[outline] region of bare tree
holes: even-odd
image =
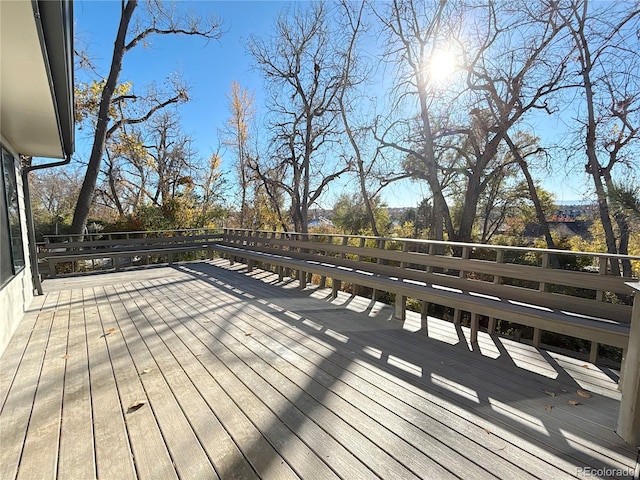
[[[347,94],[355,90],[353,87],[364,84],[370,74],[358,55],[356,48],[360,39],[366,28],[364,24],[364,18],[366,2],[362,1],[358,4],[341,0],[340,4],[342,13],[340,25],[345,37],[342,41],[347,47],[344,54],[345,56],[342,82],[347,88],[343,88],[337,97],[340,114],[346,136],[353,152],[361,198],[374,236],[380,236],[374,207],[382,187],[378,182],[377,188],[369,188],[372,170],[381,151],[377,150],[370,161],[366,162],[362,141],[367,130],[362,128],[358,129],[354,128],[352,116],[355,109],[354,104],[362,104],[362,95],[358,98],[349,98]]]
[[[504,168],[496,159],[509,131],[531,111],[552,110],[548,103],[548,96],[565,86],[560,84],[566,73],[567,56],[558,56],[553,49],[566,28],[557,12],[543,1],[530,6],[523,2],[416,2],[409,0],[395,0],[387,12],[378,14],[389,33],[387,41],[387,55],[396,65],[400,77],[396,87],[395,111],[406,115],[407,108],[416,105],[419,118],[417,125],[412,118],[395,120],[396,128],[388,130],[397,135],[394,141],[390,135],[381,136],[382,144],[406,153],[412,178],[425,178],[432,192],[434,208],[433,238],[443,238],[443,226],[451,239],[470,242],[477,217],[479,200],[498,169]],[[454,72],[446,82],[438,82],[432,64],[447,49],[453,50],[457,58]],[[460,214],[455,223],[447,206],[445,190],[447,185],[465,185]],[[418,105],[409,103],[408,99],[415,99]]]
[[[31,194],[33,205],[34,215],[39,223],[44,223],[54,221],[60,217],[70,219],[73,209],[75,198],[80,187],[77,177],[79,172],[68,168],[44,169],[33,172],[33,177],[31,181]]]
[[[112,114],[113,104],[119,100],[114,97],[125,54],[154,35],[180,34],[198,36],[208,39],[219,38],[221,34],[220,23],[216,18],[205,23],[199,18],[179,15],[172,9],[159,2],[148,2],[143,16],[133,26],[131,23],[138,4],[137,0],[123,0],[121,4],[121,16],[115,41],[110,70],[100,96],[93,145],[81,191],[76,205],[72,226],[72,233],[81,234],[85,228],[97,182],[108,136],[122,124],[142,123],[151,117],[154,112],[169,104],[187,100],[187,93],[185,89],[179,88],[171,98],[159,101],[147,112],[136,118],[121,119],[114,124]]]
[[[249,49],[267,82],[270,94],[269,111],[271,120],[269,128],[272,133],[273,165],[259,165],[261,178],[268,192],[285,191],[290,201],[290,215],[296,231],[307,232],[309,209],[325,191],[328,185],[351,168],[351,159],[340,158],[340,153],[336,146],[340,131],[337,97],[346,86],[343,81],[344,63],[344,47],[333,42],[328,19],[327,5],[323,3],[314,3],[309,6],[298,7],[290,14],[285,10],[278,16],[274,35],[268,39],[252,37],[249,42]],[[277,176],[266,176],[270,172],[277,172]]]
[[[288,193],[285,188],[287,173],[286,174],[287,165],[283,163],[276,163],[275,165],[265,166],[258,155],[256,158],[250,160],[250,167],[260,181],[262,189],[258,188],[256,191],[256,199],[266,198],[272,210],[275,214],[275,220],[273,223],[273,229],[282,228],[285,232],[289,230],[289,223],[287,215],[285,214],[284,197]]]
[[[409,136],[405,135],[398,139],[389,139],[389,133],[393,133],[396,129],[386,129],[384,133],[378,137],[383,146],[397,149],[407,156],[412,156],[423,165],[424,178],[427,182],[433,195],[433,218],[430,237],[440,240],[444,239],[444,226],[450,234],[454,231],[451,217],[439,176],[439,168],[436,153],[433,111],[434,95],[434,86],[430,79],[429,62],[441,43],[447,42],[453,24],[458,17],[455,2],[435,1],[426,2],[409,0],[393,0],[385,10],[376,13],[387,35],[385,57],[397,65],[398,80],[394,88],[396,101],[394,112],[402,112],[410,100],[417,101],[419,131],[413,134],[418,133],[420,140],[419,144],[407,142]],[[413,120],[403,123],[413,126]],[[402,126],[402,121],[395,126]]]
[[[248,199],[251,195],[251,185],[254,181],[254,176],[250,167],[250,127],[255,118],[254,97],[248,90],[242,89],[239,83],[234,81],[231,86],[231,90],[227,97],[229,101],[228,107],[230,112],[230,116],[226,124],[226,128],[224,132],[225,142],[234,152],[236,156],[236,170],[239,181],[240,195],[240,212],[239,223],[241,228],[247,228]]]
[[[510,137],[510,131],[530,113],[542,111],[548,114],[557,113],[551,102],[553,94],[567,87],[565,80],[570,57],[561,44],[566,32],[566,24],[550,2],[539,2],[531,5],[522,2],[486,6],[486,22],[481,22],[471,47],[466,49],[467,86],[476,94],[479,107],[477,120],[487,134],[484,145],[477,149],[469,179],[458,239],[468,239],[474,220],[474,205],[483,187],[483,176],[491,173],[487,168],[503,141],[507,143],[526,179],[532,201],[537,205],[535,186],[526,162]],[[539,223],[546,225],[542,211],[537,208]],[[554,245],[547,228],[546,237],[549,246]]]
[[[640,136],[640,54],[637,35],[640,30],[640,5],[636,4],[607,4],[605,9],[591,6],[588,1],[575,1],[558,6],[558,10],[570,27],[574,55],[578,62],[577,81],[584,102],[575,121],[586,156],[585,172],[591,177],[597,197],[599,215],[603,226],[608,253],[627,254],[630,231],[626,215],[612,213],[608,202],[609,192],[615,189],[613,168],[627,164],[630,168],[633,156],[637,157],[637,148]],[[622,272],[626,277],[631,275],[631,264],[622,261]],[[614,274],[621,274],[619,263],[611,261],[611,269]],[[617,237],[613,222],[617,222],[619,232]]]
[[[173,112],[164,112],[151,120],[144,146],[148,156],[147,162],[149,171],[147,175],[147,189],[145,193],[152,203],[158,206],[163,206],[175,196],[177,190],[186,183],[192,183],[197,161],[195,154],[191,146],[192,138],[181,131],[179,117]]]
[[[195,183],[201,189],[200,212],[199,217],[196,222],[196,226],[205,227],[213,220],[217,220],[225,216],[225,202],[224,197],[227,190],[227,183],[220,169],[221,160],[219,151],[215,151],[210,157],[205,169],[200,169],[195,179]]]
[[[543,148],[539,146],[539,139],[522,132],[516,132],[513,139],[509,133],[505,134],[504,138],[515,161],[519,166],[521,172],[525,178],[525,182],[529,196],[534,206],[536,220],[542,231],[548,249],[552,249],[556,248],[547,220],[547,216],[550,212],[546,211],[541,200],[536,183],[532,174],[531,162],[530,159],[535,159],[547,155]],[[559,267],[556,256],[551,257],[554,267]]]
[[[122,188],[123,181],[120,168],[115,158],[113,158],[108,149],[105,152],[105,157],[101,171],[106,177],[106,188],[101,188],[97,185],[96,192],[96,200],[103,197],[105,206],[114,206],[119,216],[126,215],[122,201],[120,200],[123,195]]]
[[[110,137],[106,151],[103,173],[108,182],[110,194],[120,215],[136,212],[147,193],[148,178],[150,173],[150,160],[149,153],[144,145],[143,134],[141,126],[135,125],[129,128],[123,127],[115,136]]]

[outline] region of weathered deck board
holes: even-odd
[[[217,365],[218,361],[208,349],[206,343],[202,343],[196,337],[192,337],[187,341],[171,341],[166,344],[189,376],[203,380],[195,384],[209,406],[215,405],[216,414],[224,427],[237,444],[258,474],[265,477],[284,478],[296,478],[295,474],[269,442],[260,432],[255,422],[251,420],[251,408],[247,409],[243,404],[247,399],[248,393],[240,392],[232,388],[230,392],[225,391],[225,378],[228,374],[224,367]],[[222,471],[227,471],[227,479],[230,473],[229,464],[221,466]],[[161,334],[164,338],[168,333],[166,329]],[[231,465],[236,464],[241,460],[237,459]],[[267,432],[267,437],[271,436],[271,432]],[[237,474],[233,471],[232,478]]]
[[[531,392],[522,392],[525,399],[527,395],[539,396],[540,393],[544,391],[544,388],[533,388]],[[193,286],[191,284],[188,289],[184,291],[184,295],[188,295],[188,291],[193,290]],[[613,432],[608,430],[604,433],[613,435]],[[567,413],[572,409],[575,410],[575,407],[568,407]],[[197,305],[201,303],[197,301],[195,302],[191,302],[192,304]],[[545,404],[539,404],[537,408],[542,408]],[[591,452],[597,456],[598,456],[598,451]],[[628,454],[628,448],[623,451]],[[235,292],[240,292],[236,287]],[[544,387],[546,385],[541,384],[540,387]],[[609,460],[605,456],[605,461]],[[546,388],[550,388],[547,385]],[[599,431],[603,431],[600,428]],[[545,400],[548,400],[546,398],[545,396]],[[436,364],[437,362],[435,358]],[[560,407],[562,408],[562,404]],[[535,411],[532,413],[536,413]],[[604,465],[606,466],[606,462]],[[406,339],[403,340],[406,341]],[[587,458],[589,457],[584,457]]]
[[[34,313],[37,317],[33,334],[29,337],[29,341],[3,406],[0,412],[0,478],[16,478],[20,463],[22,451],[29,424],[39,379],[43,368],[43,360],[47,347],[54,314],[53,310],[39,314]],[[0,364],[4,366],[4,354]],[[13,348],[10,346],[7,351],[11,352]]]
[[[85,325],[87,342],[94,438],[86,441],[92,441],[95,451],[96,473],[99,478],[133,478],[136,472],[132,457],[123,413],[120,404],[120,400],[110,356],[106,346],[103,327],[100,321],[100,313],[97,307],[91,300],[93,296],[93,288],[83,288]]]
[[[143,270],[44,282],[48,295],[37,298],[0,362],[0,478],[210,478],[233,479],[278,478],[582,478],[581,468],[607,468],[632,473],[636,452],[613,434],[619,398],[615,383],[596,366],[481,333],[478,351],[472,351],[467,330],[430,317],[427,332],[414,332],[416,319],[410,316],[405,325],[392,320],[392,308],[344,294],[332,302],[325,291],[296,289],[296,282],[278,282],[276,275],[216,260]],[[582,400],[574,394],[577,387],[592,391],[594,397]],[[134,412],[128,408],[135,399],[147,402]],[[575,397],[583,404],[573,408],[565,402]]]
[[[563,410],[572,415],[577,415],[580,422],[589,426],[593,423],[592,419],[599,420],[599,413],[606,412],[604,423],[606,424],[605,428],[596,424],[594,427],[597,434],[596,438],[591,438],[587,437],[585,442],[587,445],[592,444],[591,451],[582,456],[588,461],[590,453],[597,457],[600,456],[600,447],[603,443],[602,437],[606,437],[608,440],[604,441],[604,445],[611,448],[614,455],[616,450],[620,451],[622,455],[626,460],[627,465],[633,465],[634,460],[633,451],[634,449],[621,443],[613,431],[614,422],[616,418],[617,413],[615,408],[612,409],[612,403],[608,401],[609,399],[596,396],[591,399],[585,400],[575,395],[575,389],[579,385],[567,383],[567,378],[562,377],[563,383],[559,385],[569,388],[573,387],[573,396],[568,398],[581,400],[582,403],[590,403],[594,406],[590,411],[580,418],[580,414],[573,412],[580,412],[575,407],[571,407],[565,404],[559,404],[559,410]],[[557,382],[549,383],[547,379],[542,378],[541,381],[547,380],[547,383],[536,384],[532,386],[521,381],[522,372],[520,371],[520,375],[513,377],[510,381],[509,386],[514,382],[529,386],[529,391],[522,392],[522,398],[526,400],[530,397],[540,396],[544,392],[543,388],[558,387]],[[543,410],[542,416],[552,417],[552,414],[548,414],[544,408],[544,404],[548,402],[549,404],[558,403],[559,397],[563,393],[560,388],[558,391],[558,397],[555,402],[549,397],[542,395],[542,399],[545,403],[540,404]],[[495,367],[493,384],[499,386],[500,382],[496,383],[495,378],[502,378],[505,376],[501,374],[502,364]],[[376,333],[383,337],[384,341],[388,342],[388,335],[403,335],[397,330],[386,333]],[[468,382],[478,378],[478,373],[484,374],[484,368],[480,372],[474,371],[472,376],[467,375],[463,380]],[[289,302],[296,302],[292,297],[296,296],[292,293],[289,297],[281,299],[279,305],[285,305]],[[405,337],[399,343],[399,352],[408,347],[407,338]],[[555,419],[551,418],[553,423],[559,423],[558,430],[564,429],[562,416]],[[334,315],[329,317],[325,321],[325,325],[329,323],[339,315]],[[416,358],[423,357],[427,352],[427,350],[422,350],[418,353]],[[605,463],[600,465],[601,468],[610,465],[606,463],[609,458],[605,455],[603,459]],[[455,374],[460,370],[457,368],[447,369]],[[454,350],[449,349],[448,351],[453,353],[454,356],[460,354]],[[438,364],[438,357],[430,360]],[[540,412],[532,412],[536,416],[540,416]],[[478,359],[471,356],[468,358],[474,361]],[[484,380],[481,377],[477,383],[481,383]],[[458,359],[458,367],[463,364]],[[556,358],[561,358],[555,354],[551,354]],[[613,462],[621,460],[619,458],[615,458]],[[591,365],[594,372],[597,368]],[[614,396],[617,396],[617,392],[614,389]],[[581,437],[574,439],[579,442]],[[456,367],[456,363],[449,366]],[[526,423],[526,415],[520,415],[524,417]],[[493,391],[488,393],[493,396]],[[571,363],[572,359],[566,359]],[[567,425],[567,430],[569,429],[570,425]],[[567,400],[566,395],[563,401]],[[580,362],[582,366],[585,362]],[[580,430],[577,435],[581,435]],[[607,455],[612,452],[607,451]],[[605,418],[609,419],[608,423]],[[428,363],[428,360],[424,362]],[[566,377],[571,378],[567,375]]]
[[[258,322],[253,322],[253,325],[263,325],[267,319],[268,315],[262,314],[258,320]],[[195,305],[202,305],[204,298],[197,298],[196,296],[195,301],[191,301],[190,304]],[[515,476],[522,475],[522,472],[517,473],[517,469],[514,469],[512,465],[511,475]],[[243,304],[243,317],[247,316],[247,307]],[[481,428],[477,428],[477,432],[481,432],[486,437],[487,434],[485,430]],[[480,455],[480,457],[485,457],[482,459],[486,462],[489,461],[485,450],[484,455]],[[330,351],[330,356],[332,359],[334,361],[335,350]],[[548,471],[549,467],[545,461],[542,465],[543,468]],[[227,305],[232,305],[237,304],[237,302],[227,301]],[[479,438],[478,440],[482,446],[483,439],[486,443],[486,439]],[[516,461],[513,465],[522,465],[521,462]],[[318,361],[315,365],[325,365],[319,361]],[[448,458],[451,465],[451,457],[444,456],[444,458]],[[531,462],[527,462],[528,468],[532,467],[530,466]],[[463,449],[467,455],[470,451]],[[495,474],[496,467],[492,465]],[[431,426],[424,430],[429,431],[429,428],[433,427]],[[380,334],[384,336],[385,332],[384,331]],[[190,290],[193,290],[193,286],[190,286]],[[185,291],[183,296],[186,296],[187,294]],[[470,405],[470,409],[474,407],[473,405]],[[441,362],[436,361],[436,364],[439,364]],[[285,354],[282,351],[281,354]],[[539,393],[538,391],[533,393]],[[464,443],[461,445],[464,446]],[[390,332],[386,332],[387,334]]]
[[[472,375],[467,372],[471,369],[458,360],[453,359],[447,363],[447,377],[456,379],[457,375],[462,371],[462,376],[457,376],[458,382],[449,383],[452,385],[475,386],[474,393],[496,396],[496,390],[507,391],[507,396],[498,397],[509,401],[510,405],[514,403],[509,397],[513,397],[514,391],[521,394],[521,401],[525,412],[529,409],[533,415],[539,415],[537,411],[545,404],[540,402],[535,407],[531,407],[532,402],[539,402],[539,396],[546,389],[555,390],[559,397],[553,400],[548,397],[542,396],[543,402],[556,405],[558,409],[553,412],[562,411],[564,416],[558,418],[559,428],[564,428],[562,423],[580,410],[563,403],[570,398],[579,399],[583,403],[591,404],[588,421],[584,422],[585,418],[576,415],[580,424],[589,426],[597,437],[592,445],[600,445],[603,436],[610,440],[610,444],[619,443],[619,439],[614,433],[612,427],[616,417],[615,412],[607,398],[595,397],[586,401],[575,395],[576,384],[569,385],[565,382],[559,385],[551,383],[538,383],[531,380],[530,376],[524,375],[524,381],[522,372],[508,384],[516,387],[506,389],[501,385],[504,375],[501,371],[502,365],[493,366],[485,365],[479,373],[475,368]],[[446,359],[448,355],[446,351],[441,351],[434,358],[431,351],[435,345],[430,344],[413,346],[411,341],[402,332],[396,331],[384,333],[381,337],[385,344],[390,345],[389,338],[395,335],[402,337],[397,342],[397,351],[405,351],[410,354],[411,349],[415,348],[412,362],[418,365],[438,364],[438,359]],[[468,354],[468,358],[472,363],[479,359],[472,354]],[[494,370],[493,375],[486,378],[482,377],[488,370]],[[628,455],[629,447],[620,447],[624,455]],[[574,388],[565,393],[559,387]],[[351,339],[357,342],[357,335],[351,335]],[[555,416],[545,411],[542,416]],[[601,417],[602,412],[609,414]],[[599,447],[596,447],[595,456]],[[375,335],[381,336],[377,331]],[[569,421],[568,426],[573,422]],[[603,423],[598,425],[598,421]]]
[[[274,412],[283,411],[287,413],[286,417],[281,419],[285,425],[289,426],[294,422],[305,427],[296,429],[296,434],[308,444],[320,445],[325,455],[331,457],[330,465],[338,474],[345,475],[351,474],[361,478],[374,478],[365,466],[354,461],[352,456],[346,455],[340,455],[341,446],[325,435],[310,423],[304,425],[304,418],[293,409],[281,407],[287,400],[278,396],[271,390],[269,385],[261,384],[260,379],[251,376],[248,369],[244,368],[238,369],[234,364],[237,360],[246,361],[244,356],[233,357],[230,351],[226,350],[220,344],[215,345],[211,339],[208,343],[209,350],[221,360],[229,369],[233,368],[236,375],[242,380],[245,385],[250,385],[261,392],[262,399]],[[158,315],[156,318],[163,319],[170,328],[176,328],[175,332],[179,334],[178,330],[182,322],[167,310],[155,305],[148,304],[147,309],[156,311]],[[200,330],[195,336],[208,340],[207,332]],[[182,331],[189,339],[189,334],[183,330]],[[318,475],[327,474],[319,470]],[[242,370],[241,375],[237,374]]]
[[[237,411],[226,415],[226,408],[222,416],[226,428],[229,423],[229,429],[235,431],[235,435],[241,437],[241,447],[248,447],[252,450],[248,455],[258,472],[262,472],[266,477],[273,476],[277,478],[296,478],[295,473],[283,461],[275,450],[261,441],[261,437],[256,438],[256,432],[247,425],[238,422],[241,416]],[[243,392],[233,384],[227,391],[234,392],[229,394],[232,401],[242,409],[252,400],[253,393],[249,391]],[[216,383],[220,382],[221,386],[225,388],[225,378],[230,377],[226,382],[237,382],[236,378],[226,374],[225,370],[219,368],[210,373],[210,378],[215,379]],[[218,360],[210,357],[205,349],[201,348],[196,352],[187,352],[186,358],[190,354],[201,359],[205,357],[213,360],[216,364]],[[264,421],[264,412],[256,409],[254,401],[253,425]],[[132,298],[131,293],[119,287],[117,292],[127,298]],[[219,393],[214,395],[216,403],[222,401]],[[231,478],[235,478],[237,465],[235,464]],[[229,469],[229,464],[219,467],[224,471]],[[273,438],[275,442],[279,442],[277,434]],[[273,432],[267,432],[267,436],[272,436]],[[254,441],[259,448],[253,448]],[[250,404],[248,418],[252,410]],[[246,433],[251,434],[246,437]],[[247,477],[251,475],[247,472]]]
[[[61,422],[58,475],[62,478],[95,478],[95,454],[93,441],[78,441],[78,439],[93,439],[94,435],[91,405],[91,395],[84,312],[78,308],[72,308],[70,312],[66,357],[66,367],[64,379],[64,393],[63,402],[64,408]],[[83,303],[82,290],[71,290],[71,306]]]
[[[68,324],[70,312],[66,301],[61,307],[55,311],[53,321],[38,383],[23,449],[18,478],[46,478],[57,466],[61,416],[58,412],[62,411],[65,366],[67,359],[67,339],[69,328]],[[32,458],[38,461],[28,461]]]
[[[505,340],[487,335],[480,335],[480,343],[490,343],[495,346],[495,342],[504,350],[501,354],[501,359],[493,365],[487,364],[490,369],[497,374],[498,378],[502,378],[505,370],[516,373],[515,381],[520,381],[524,375],[525,384],[537,383],[541,391],[548,389],[550,385],[559,389],[573,387],[577,384],[583,388],[604,394],[609,397],[619,399],[621,394],[616,390],[611,390],[611,380],[597,368],[576,360],[542,351],[540,352],[528,346],[512,342],[508,352],[504,347]],[[439,355],[458,357],[461,353],[448,347],[440,342],[423,342],[419,335],[407,336],[406,332],[396,331],[390,335],[399,335],[401,345],[408,341],[418,350],[418,358],[422,357],[422,350],[437,350]],[[430,321],[430,334],[449,344],[461,344],[453,326],[447,322],[437,321]],[[551,372],[558,376],[557,381],[552,383],[538,375],[528,375],[529,371],[552,377]],[[611,422],[616,420],[615,412],[604,411],[602,412]],[[469,360],[473,361],[479,358],[474,354],[467,355]],[[600,390],[592,388],[598,385],[604,386]],[[292,307],[293,311],[305,312]],[[436,329],[442,330],[434,335]],[[463,356],[469,352],[462,352]],[[557,368],[553,367],[558,362]],[[523,373],[523,368],[528,371]]]
[[[208,364],[213,366],[212,375],[231,396],[264,435],[270,436],[270,441],[281,453],[283,457],[297,473],[306,478],[331,478],[335,476],[331,469],[315,455],[301,438],[311,434],[305,430],[306,425],[301,424],[301,431],[296,433],[300,436],[292,436],[284,420],[278,417],[278,408],[265,385],[257,385],[255,391],[247,386],[242,377],[242,372],[234,371],[230,367],[228,362],[234,362],[224,356],[222,352],[216,350],[211,344],[217,340],[205,334],[204,336],[196,335],[196,337],[208,351],[204,351],[199,357],[206,356],[212,360]]]
[[[2,368],[0,368],[0,410],[4,407],[10,388],[16,377],[17,372],[24,357],[27,348],[34,330],[38,316],[35,312],[39,309],[32,309],[33,314],[26,316],[7,347],[2,357]],[[39,299],[44,297],[35,297]]]
[[[173,377],[182,373],[182,369],[176,368],[161,373],[155,360],[149,351],[149,343],[155,340],[154,332],[146,332],[139,327],[141,313],[127,297],[121,299],[121,304],[116,301],[111,302],[125,343],[135,365],[149,402],[149,406],[153,411],[179,477],[184,478],[217,478],[215,471],[176,399],[177,392],[172,390],[168,381]],[[148,368],[152,371],[144,373]]]
[[[285,358],[302,369],[312,378],[333,391],[342,398],[351,398],[359,407],[371,412],[375,418],[393,417],[387,423],[393,429],[404,428],[403,436],[420,440],[416,448],[430,448],[422,441],[425,437],[454,446],[479,463],[491,463],[493,474],[499,474],[505,463],[503,458],[486,449],[486,432],[478,428],[474,440],[468,439],[449,425],[442,424],[437,418],[442,415],[443,410],[431,417],[424,415],[425,411],[416,409],[413,405],[394,396],[379,386],[384,385],[385,377],[355,368],[352,364],[354,360],[335,355],[335,350],[327,345],[308,343],[305,335],[296,333],[294,329],[284,329],[267,315],[259,315],[251,325],[240,323],[240,328],[250,328],[264,333],[267,339],[261,341],[275,352],[277,361]],[[509,474],[514,474],[514,465],[522,465],[525,458],[530,469],[530,459],[516,448],[517,457],[512,464],[506,464]],[[469,431],[468,422],[460,421],[454,426]],[[462,472],[470,477],[478,467],[474,464],[470,469]],[[324,372],[320,376],[315,370],[315,365],[322,365]],[[397,385],[386,383],[390,391],[399,390]],[[527,478],[526,471],[518,472],[519,478]],[[258,340],[258,336],[254,334],[251,338]],[[454,452],[451,457],[460,456]],[[414,426],[419,427],[420,431],[416,431]],[[468,464],[461,467],[470,468]],[[447,423],[452,422],[449,416]],[[382,406],[390,409],[385,411]],[[500,453],[504,457],[504,451]]]
[[[256,478],[256,475],[239,451],[223,427],[182,366],[172,354],[167,344],[175,342],[174,337],[164,330],[159,330],[156,335],[148,329],[153,328],[142,307],[135,325],[144,337],[146,345],[158,366],[157,371],[150,367],[146,367],[145,379],[149,376],[164,376],[176,399],[180,406],[182,412],[192,428],[213,466],[218,470],[224,470],[225,464],[229,459],[224,457],[233,457],[232,461],[237,478]],[[193,476],[197,474],[207,478],[219,478],[215,471],[189,473]],[[151,359],[146,359],[144,364],[151,365]],[[202,461],[203,466],[207,466],[207,462]],[[193,457],[188,458],[193,461]]]
[[[115,311],[120,305],[98,304],[102,326],[102,337],[108,351],[113,370],[119,397],[119,408],[125,424],[137,474],[143,479],[164,478],[178,478],[173,465],[173,461],[159,427],[157,419],[152,409],[148,408],[149,396],[142,383],[140,374],[142,370],[137,370],[127,346],[123,339],[124,332],[119,327]],[[138,402],[144,402],[143,407],[136,410],[134,405]],[[107,293],[116,288],[104,287]]]
[[[220,344],[212,345],[212,351],[242,379],[245,384],[258,385],[263,399],[267,393],[272,410],[277,410],[283,422],[306,442],[315,445],[316,454],[326,460],[337,473],[345,478],[352,474],[356,478],[376,478],[368,467],[352,456],[359,453],[369,458],[380,458],[380,467],[392,469],[387,471],[386,475],[403,470],[402,465],[394,461],[388,453],[378,447],[370,440],[371,436],[364,435],[352,428],[308,393],[310,388],[298,389],[285,369],[273,368],[277,361],[276,357],[256,354],[241,346],[240,342],[252,342],[251,331],[242,331],[236,336],[231,335],[236,341],[227,348]],[[205,331],[200,331],[196,335],[206,339],[211,330],[221,326],[205,315],[207,325],[203,325]],[[235,359],[241,359],[245,365],[234,367]],[[305,415],[314,422],[305,424]],[[409,472],[405,472],[404,478],[412,478]],[[304,429],[300,429],[298,425],[304,425]],[[364,423],[368,419],[360,418]],[[379,432],[370,432],[374,436]],[[374,471],[377,465],[372,465]]]
[[[276,349],[267,347],[261,342],[263,336],[253,333],[242,343],[242,337],[247,335],[243,332],[255,332],[255,324],[241,324],[235,329],[229,329],[229,322],[225,320],[227,324],[225,328],[231,335],[269,363],[275,372],[267,376],[273,384],[289,397],[297,398],[306,394],[318,403],[322,402],[336,417],[325,419],[317,416],[313,409],[304,412],[347,445],[351,445],[353,453],[367,458],[372,452],[358,452],[358,447],[363,440],[352,434],[343,436],[339,427],[341,423],[348,423],[353,428],[359,428],[372,441],[378,444],[381,452],[387,451],[413,470],[423,475],[439,477],[445,473],[444,466],[434,466],[434,460],[425,458],[428,454],[448,459],[447,468],[466,478],[481,478],[488,473],[479,471],[478,467],[454,450],[446,448],[446,439],[435,440],[433,435],[426,436],[432,438],[432,442],[425,442],[424,431],[417,431],[413,424],[403,420],[397,409],[393,411],[379,404],[375,404],[368,398],[337,378],[332,378],[327,375],[318,375],[315,371],[318,365],[330,364],[331,359],[324,359],[310,368],[305,368],[306,359],[285,348]],[[258,365],[254,368],[263,375],[268,366]],[[393,427],[389,429],[380,428],[379,420]],[[391,475],[392,471],[376,471],[380,476]],[[274,337],[267,339],[270,345],[278,344]],[[297,389],[288,388],[287,381],[297,385]],[[411,446],[412,440],[420,438],[420,442]],[[285,379],[277,378],[277,372],[281,372]],[[223,324],[213,321],[218,327],[223,328]],[[500,463],[501,459],[496,458],[496,463]],[[344,398],[351,398],[349,402]]]
[[[371,419],[353,406],[365,403],[370,399],[362,395],[346,395],[342,392],[334,393],[331,389],[331,384],[339,379],[327,380],[328,375],[318,375],[314,373],[318,366],[332,363],[332,358],[320,359],[317,364],[303,370],[301,366],[305,358],[295,354],[292,350],[284,349],[275,350],[266,346],[259,341],[255,330],[268,321],[268,318],[256,318],[257,322],[245,323],[234,329],[229,328],[238,317],[233,318],[233,312],[223,318],[219,312],[226,309],[232,302],[228,301],[226,308],[222,298],[217,296],[212,307],[202,307],[204,299],[194,295],[189,299],[179,299],[183,309],[191,309],[194,302],[211,324],[230,333],[238,342],[243,343],[259,357],[265,358],[268,364],[264,366],[259,365],[254,368],[263,375],[269,364],[277,371],[270,377],[270,381],[281,386],[287,397],[299,398],[306,392],[318,402],[322,402],[343,417],[342,422],[349,422],[363,430],[369,428],[366,434],[370,439],[382,444],[386,450],[403,458],[408,465],[414,464],[425,454],[418,451],[411,451],[409,446],[404,445],[404,450],[398,447],[405,443],[404,438],[417,438],[411,424],[402,425],[402,419],[385,408],[368,412],[374,418],[387,417],[399,436],[389,435],[388,430],[379,426],[371,427]],[[474,475],[473,465],[468,465],[467,458],[459,458],[454,462],[456,454],[451,452],[441,455],[449,459],[448,467],[461,469],[458,473],[467,472],[468,477]],[[333,427],[341,422],[332,420],[323,427],[339,436],[341,432]],[[276,337],[284,333],[276,331],[274,336],[267,343],[277,345]],[[287,381],[297,385],[297,390],[285,390]],[[425,465],[416,465],[416,471],[425,472]],[[438,477],[444,473],[437,469],[431,473]],[[242,312],[251,317],[254,313],[249,313],[245,305]],[[342,438],[346,445],[351,443],[349,438]],[[283,373],[282,378],[276,377],[278,371]],[[419,449],[425,445],[413,445]],[[313,418],[313,410],[308,415]],[[377,472],[383,476],[385,472]],[[351,389],[345,385],[346,390]],[[295,355],[295,360],[290,359]],[[342,398],[348,398],[349,402]]]

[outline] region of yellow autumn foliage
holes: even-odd
[[[568,240],[571,250],[577,251],[596,252],[600,252],[605,253],[607,250],[604,231],[601,220],[596,218],[589,230],[590,234],[590,239],[582,239],[579,235]],[[628,254],[634,256],[640,256],[640,234],[636,225],[635,229],[632,228],[632,233],[630,236]],[[632,261],[633,277],[640,277],[640,261]]]
[[[104,88],[106,83],[106,79],[98,81],[92,81],[88,83],[79,83],[74,87],[75,103],[75,121],[79,124],[88,119],[97,116],[100,102]],[[119,115],[116,103],[122,97],[130,94],[132,89],[132,82],[125,82],[116,86],[113,97],[112,103],[109,110],[109,114],[112,119],[118,119]],[[126,100],[121,101],[122,106],[126,106]]]

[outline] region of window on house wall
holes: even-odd
[[[16,176],[15,157],[2,146],[2,160],[0,164],[0,171],[2,179],[0,183],[0,286],[4,284],[24,267],[25,263],[18,198],[18,188]]]

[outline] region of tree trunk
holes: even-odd
[[[357,38],[361,24],[363,2],[356,18],[355,24],[351,23],[352,30],[350,38],[349,47],[346,52],[346,58],[342,82],[343,86],[338,97],[338,101],[340,112],[347,137],[354,152],[357,166],[360,190],[366,211],[371,227],[374,236],[381,236],[378,229],[371,199],[368,193],[366,183],[366,175],[362,153],[353,133],[346,109],[345,101],[346,85],[352,82],[353,57]],[[346,8],[346,2],[342,5]]]
[[[453,225],[446,200],[442,192],[442,188],[438,176],[437,166],[433,141],[433,136],[429,116],[425,87],[419,89],[419,95],[423,136],[425,144],[426,177],[433,195],[433,209],[432,226],[429,237],[435,240],[444,240],[444,234],[445,224],[449,238],[453,238],[454,232]]]
[[[537,220],[543,231],[543,232],[548,249],[555,249],[555,244],[552,237],[538,194],[533,178],[529,170],[527,162],[522,156],[519,149],[513,142],[509,135],[505,135],[505,140],[509,147],[512,154],[520,167],[522,172],[525,177],[530,197],[534,205]],[[557,259],[554,255],[553,257],[557,262]]]
[[[90,208],[93,198],[104,152],[109,121],[110,121],[109,110],[114,91],[122,68],[122,62],[125,51],[125,42],[129,24],[137,4],[137,0],[128,0],[122,12],[117,35],[114,45],[114,51],[110,70],[101,97],[93,145],[87,169],[77,202],[71,227],[71,233],[80,236],[84,233],[89,214]]]
[[[631,232],[631,226],[627,215],[621,208],[612,215],[618,227],[619,233],[619,237],[617,249],[617,253],[624,255],[628,255],[628,251]],[[631,261],[627,259],[624,259],[619,262],[622,267],[622,275],[626,277],[632,277],[632,268]],[[604,176],[605,183],[609,192],[614,191],[615,187],[609,171],[607,171]],[[613,260],[609,262],[618,264],[619,263]]]
[[[121,202],[118,195],[115,175],[114,172],[113,165],[109,165],[108,174],[108,180],[109,186],[111,193],[112,199],[116,207],[119,216],[122,217],[124,214],[124,210]]]
[[[481,191],[481,180],[480,176],[484,169],[478,169],[474,168],[471,175],[468,180],[467,187],[465,193],[464,203],[458,232],[455,237],[455,240],[461,242],[471,242],[473,227],[476,218],[477,208]]]
[[[585,22],[581,20],[578,31],[574,33],[581,61],[587,111],[587,125],[585,141],[587,160],[586,168],[587,172],[593,179],[598,201],[598,209],[604,232],[608,253],[617,254],[616,240],[608,205],[606,192],[601,175],[602,169],[596,153],[596,129],[597,123],[595,111],[595,102],[591,74],[594,64],[584,30]],[[620,275],[618,262],[612,260],[610,263],[612,274]],[[586,18],[587,3],[585,3],[583,9]]]

